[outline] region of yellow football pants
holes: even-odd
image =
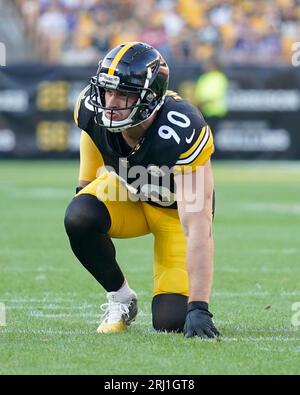
[[[186,269],[186,240],[179,220],[178,213],[176,209],[163,208],[151,205],[136,199],[120,181],[116,175],[105,171],[104,173],[80,191],[77,195],[84,194],[90,194],[95,196],[105,204],[109,212],[111,219],[111,226],[108,234],[113,238],[128,238],[140,236],[152,233],[155,239],[154,248],[154,260],[153,269],[154,275],[153,296],[164,293],[173,293],[182,294],[188,296],[188,277]]]

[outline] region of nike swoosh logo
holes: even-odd
[[[186,136],[186,141],[189,145],[190,144],[193,138],[195,133],[195,129],[194,129],[192,134],[188,139]]]

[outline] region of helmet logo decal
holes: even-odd
[[[120,78],[117,76],[112,76],[104,73],[100,73],[98,77],[98,80],[99,84],[105,88],[112,89],[117,89],[118,86],[120,82]]]

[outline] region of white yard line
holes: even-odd
[[[47,268],[40,270],[42,269],[32,268],[12,267],[8,267],[1,269],[1,272],[6,273],[37,273],[41,274],[49,272],[59,273],[64,272],[70,272],[70,270],[69,269],[57,268]]]
[[[279,214],[290,214],[288,213],[296,214],[300,214],[300,204],[292,204],[282,203],[268,202],[264,203],[260,202],[246,202],[248,203],[243,203],[238,205],[239,211],[244,210],[244,211],[257,212],[269,212]]]
[[[50,328],[48,329],[21,329],[5,328],[0,330],[0,334],[4,333],[17,334],[30,334],[53,335],[91,335],[100,336],[96,334],[94,329],[84,330],[80,330],[76,329],[72,330],[59,330]],[[220,341],[220,343],[225,342],[245,342],[256,343],[275,342],[283,342],[287,343],[292,342],[300,342],[300,337],[267,336],[250,336],[228,337],[224,336]],[[157,336],[164,335],[164,333],[158,333],[151,330],[152,334]],[[201,339],[194,338],[200,341],[204,341]]]
[[[99,312],[98,314],[94,312],[78,313],[60,313],[54,314],[56,313],[50,314],[46,314],[42,312],[38,311],[31,311],[30,314],[31,317],[42,318],[67,318],[86,317],[98,317],[100,316]]]
[[[17,200],[21,200],[30,198],[31,199],[43,199],[41,198],[50,199],[56,199],[69,198],[71,201],[71,190],[64,188],[57,188],[41,187],[27,188],[12,186],[4,186],[3,191],[5,195]]]
[[[85,301],[93,300],[93,303],[88,302],[78,303],[79,295],[77,298],[59,297],[37,297],[19,296],[19,298],[11,297],[13,298],[3,297],[0,296],[0,302],[6,303],[8,308],[21,308],[22,305],[26,309],[31,308],[36,305],[40,308],[47,309],[51,309],[54,304],[54,309],[62,308],[63,309],[82,309],[94,306],[99,306],[106,301],[103,296],[95,295],[89,295],[85,296]],[[213,297],[259,297],[274,296],[278,297],[295,296],[300,296],[300,291],[283,291],[279,292],[275,290],[273,291],[221,291],[215,290],[212,294]],[[151,298],[151,292],[137,292],[138,296],[143,297]]]
[[[0,330],[0,334],[3,333],[27,334],[39,334],[46,335],[44,334],[51,335],[58,335],[62,334],[71,335],[76,335],[81,334],[85,335],[90,334],[94,334],[95,331],[91,330],[80,330],[76,329],[72,330],[59,330],[48,328],[50,329],[14,329],[6,328],[2,330]]]

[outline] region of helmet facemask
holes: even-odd
[[[91,86],[90,101],[94,108],[95,114],[95,121],[98,125],[106,127],[111,132],[121,132],[128,128],[139,125],[139,124],[147,119],[156,111],[160,108],[163,102],[163,97],[160,97],[149,87],[152,76],[151,67],[147,67],[147,74],[143,87],[135,87],[120,83],[120,77],[116,75],[109,75],[106,73],[99,73],[91,79]],[[121,108],[107,108],[105,102],[105,89],[114,90],[127,94],[137,94],[138,97],[136,102],[132,105]],[[125,110],[131,110],[130,114],[124,120],[116,121],[112,120],[114,111],[123,111]],[[111,111],[111,117],[109,118],[105,115],[105,111]],[[101,66],[99,68],[101,72]],[[128,96],[126,102],[128,102]]]

